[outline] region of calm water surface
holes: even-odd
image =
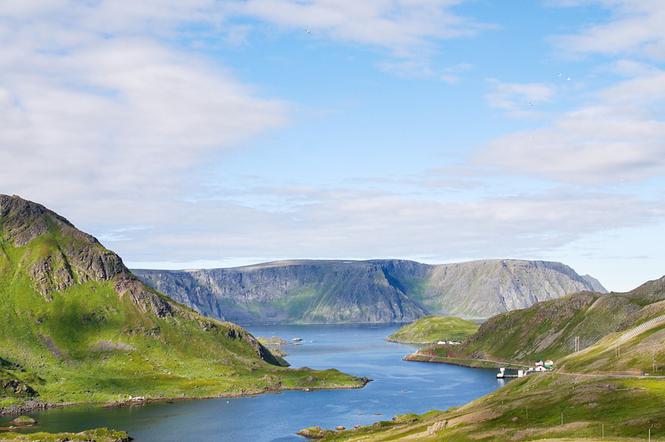
[[[289,340],[294,337],[303,338],[303,345],[286,345],[287,359],[295,368],[305,366],[318,369],[334,367],[351,374],[369,377],[374,380],[363,389],[353,390],[272,393],[254,397],[188,401],[114,409],[103,409],[87,407],[50,410],[34,415],[39,421],[38,431],[76,431],[103,426],[127,431],[138,441],[303,441],[293,433],[312,424],[330,428],[339,425],[349,427],[390,419],[393,415],[411,412],[421,413],[433,409],[444,409],[466,403],[499,387],[494,371],[453,366],[402,361],[403,356],[413,351],[413,347],[386,342],[385,338],[398,327],[394,326],[268,326],[247,328],[257,336],[279,336]]]

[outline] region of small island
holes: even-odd
[[[463,340],[477,332],[479,324],[473,321],[451,316],[428,316],[419,319],[401,328],[387,338],[392,342],[426,345],[440,342],[454,345],[463,341]]]

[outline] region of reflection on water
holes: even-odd
[[[358,376],[367,376],[374,380],[363,389],[353,390],[272,393],[253,397],[188,401],[154,404],[129,408],[105,409],[86,407],[50,410],[34,415],[39,421],[38,431],[74,431],[103,426],[127,431],[138,441],[298,441],[303,439],[293,434],[301,428],[314,425],[331,428],[340,425],[351,427],[389,419],[394,415],[410,412],[420,413],[433,409],[442,409],[463,404],[500,387],[493,370],[473,369],[448,365],[408,362],[402,360],[404,355],[413,351],[413,347],[386,342],[384,338],[395,330],[397,326],[317,326],[282,326],[248,327],[257,336],[281,336],[289,341],[296,336],[303,339],[302,345],[287,344],[284,348],[288,354],[287,359],[294,367],[329,368],[333,367]]]

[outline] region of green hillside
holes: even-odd
[[[415,344],[425,344],[434,343],[441,340],[461,341],[474,334],[480,326],[475,322],[455,317],[445,316],[429,316],[417,320],[399,329],[388,338],[390,341]]]
[[[283,360],[273,355],[251,335],[239,326],[203,317],[147,287],[130,273],[117,255],[106,249],[94,238],[79,231],[65,219],[39,205],[16,197],[0,196],[0,388],[0,409],[27,405],[68,403],[125,401],[131,398],[204,397],[298,388],[360,387],[367,381],[332,370],[322,371],[287,369]]]
[[[526,310],[500,315],[482,326],[477,334],[467,340],[458,356],[474,361],[490,358],[524,361],[544,355],[559,355],[558,368],[551,373],[537,373],[512,381],[493,393],[461,407],[443,411],[434,411],[421,415],[406,415],[368,426],[346,431],[324,431],[326,441],[363,441],[367,442],[404,440],[505,441],[631,441],[646,440],[650,428],[652,440],[664,440],[665,434],[665,312],[665,278],[648,283],[629,293],[602,295],[586,293],[538,304]],[[591,339],[605,330],[609,332],[578,352],[566,346],[569,338],[575,336]],[[442,357],[440,361],[461,362]]]
[[[610,334],[622,332],[646,322],[665,313],[665,278],[645,284],[632,292],[603,294],[584,292],[553,300],[538,303],[528,308],[500,314],[483,323],[476,334],[470,337],[460,346],[432,346],[410,356],[408,359],[458,363],[468,365],[496,365],[488,361],[520,363],[528,363],[540,359],[558,360],[574,352],[577,340],[579,351],[594,345]]]
[[[492,442],[546,440],[551,442],[578,441],[643,441],[647,439],[648,429],[651,428],[652,440],[663,440],[665,436],[665,381],[653,379],[625,379],[564,375],[548,373],[515,380],[493,393],[459,408],[453,408],[447,411],[434,411],[421,415],[407,415],[361,428],[337,432],[329,431],[323,441],[358,441],[371,442],[405,440],[430,441],[453,441],[457,442],[478,441]]]
[[[631,324],[630,328],[624,328],[608,335],[595,344],[577,353],[572,354],[560,361],[561,370],[582,373],[602,372],[644,374],[665,376],[665,307],[665,278],[646,284],[624,296],[644,306],[638,310],[623,324]]]

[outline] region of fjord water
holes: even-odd
[[[462,405],[499,387],[494,371],[427,363],[405,362],[402,357],[414,349],[410,346],[386,342],[385,338],[398,326],[327,326],[275,326],[247,327],[256,336],[279,336],[289,340],[295,337],[303,338],[302,345],[288,344],[283,349],[288,353],[287,360],[294,366],[320,369],[333,367],[355,375],[370,377],[373,381],[363,389],[307,392],[297,391],[267,394],[242,398],[183,401],[125,408],[108,409],[87,407],[56,409],[34,414],[40,423],[34,431],[76,431],[103,426],[126,431],[138,441],[297,441],[303,439],[293,433],[304,427],[315,425],[330,428],[340,425],[350,427],[390,419],[395,415],[411,412],[420,413],[430,410]]]

